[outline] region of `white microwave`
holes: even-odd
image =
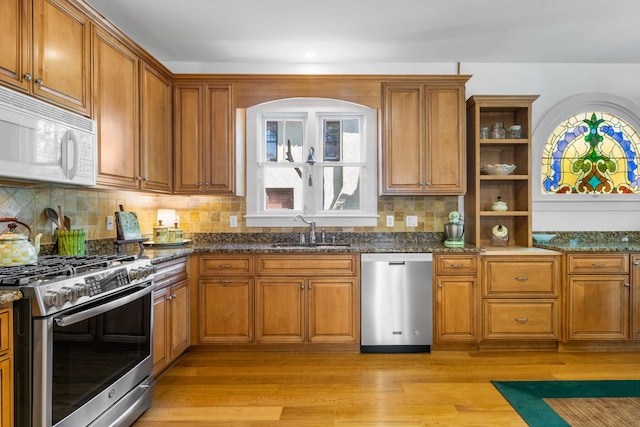
[[[91,186],[96,184],[97,166],[97,147],[96,122],[86,117],[73,113],[4,87],[0,87],[0,179],[5,179],[34,182],[47,182]]]

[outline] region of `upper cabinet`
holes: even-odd
[[[382,139],[380,181],[380,194],[385,195],[460,195],[466,192],[465,124],[464,115],[465,83],[469,76],[442,77],[428,82],[415,81],[389,82],[383,83],[382,116]]]
[[[64,0],[0,0],[3,12],[0,17],[0,37],[3,45],[0,51],[0,82],[60,106],[88,116],[91,112],[91,85],[90,48],[91,34],[89,18],[76,8]]]
[[[532,221],[531,208],[531,116],[532,104],[538,96],[503,96],[481,95],[470,97],[467,101],[467,149],[469,177],[468,192],[465,198],[465,234],[468,242],[477,246],[509,246],[532,247],[531,228]],[[504,164],[515,165],[515,170],[507,174],[495,174],[487,173],[486,165]],[[491,207],[499,199],[507,204],[506,210]],[[520,135],[513,135],[508,129],[520,126]],[[493,126],[506,129],[494,135],[491,131]]]
[[[172,184],[172,162],[173,156],[171,136],[171,88],[170,79],[149,65],[140,58],[121,41],[101,28],[95,27],[93,44],[94,48],[93,62],[94,100],[94,116],[98,123],[98,184],[103,186],[164,192],[171,192]]]
[[[161,192],[171,192],[172,188],[173,154],[172,125],[172,107],[171,84],[170,79],[144,61],[141,64],[140,89],[140,165],[142,179],[140,185],[142,189]]]
[[[224,83],[209,84],[205,83],[178,83],[174,89],[174,109],[175,179],[174,193],[191,194],[233,194],[235,190],[235,136],[232,85]]]

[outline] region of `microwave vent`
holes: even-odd
[[[80,115],[46,103],[21,93],[0,86],[0,104],[12,109],[21,109],[27,114],[39,116],[48,120],[53,120],[65,125],[80,129],[90,133],[95,134],[95,121]]]

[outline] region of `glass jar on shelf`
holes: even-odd
[[[490,133],[490,138],[493,139],[505,139],[506,137],[506,131],[503,123],[498,122],[493,124]]]

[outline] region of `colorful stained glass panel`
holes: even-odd
[[[635,129],[624,120],[612,114],[604,112],[588,112],[575,115],[560,123],[548,138],[542,153],[542,194],[611,194],[640,193],[640,172],[638,168],[640,152],[640,137]]]

